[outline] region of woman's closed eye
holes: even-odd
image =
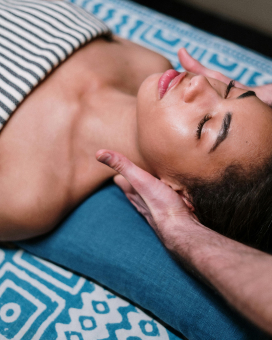
[[[231,88],[235,87],[235,80],[231,80],[226,89],[225,96],[224,94],[224,99],[227,99],[228,96],[231,89]]]
[[[206,114],[201,120],[198,124],[196,132],[196,138],[199,139],[201,138],[201,132],[205,123],[209,120],[211,119],[211,115],[210,114]]]
[[[201,138],[201,134],[203,127],[206,122],[212,118],[210,114],[206,114],[201,120],[198,124],[196,132],[196,138],[199,139]],[[224,96],[224,99],[227,99],[228,95],[229,95],[230,91],[234,86],[235,88],[235,80],[231,80],[227,86]]]

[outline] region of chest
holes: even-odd
[[[83,98],[85,94],[91,95],[94,94],[103,87],[111,87],[124,93],[136,96],[139,88],[143,81],[150,75],[155,73],[162,72],[172,67],[168,60],[156,53],[143,47],[115,36],[113,42],[108,42],[101,38],[94,41],[84,47],[65,62],[60,69],[58,76],[58,81],[63,80],[63,86],[68,86],[70,91]]]
[[[125,110],[125,102],[114,100],[117,95],[127,98],[135,97],[142,81],[149,75],[155,72],[162,72],[171,66],[163,57],[132,43],[116,38],[115,42],[107,42],[102,39],[98,39],[82,48],[67,60],[42,82],[20,106],[16,111],[1,134],[0,141],[0,149],[2,173],[6,180],[15,183],[26,183],[28,188],[46,188],[43,192],[57,191],[65,196],[69,187],[69,192],[77,201],[93,190],[108,178],[114,175],[113,171],[103,166],[96,161],[94,156],[96,151],[101,148],[110,146],[113,140],[118,140],[118,121],[122,115],[122,110]]]

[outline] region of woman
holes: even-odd
[[[263,169],[266,161],[271,155],[270,148],[272,124],[271,109],[252,93],[223,83],[214,79],[187,73],[176,73],[165,58],[144,48],[117,37],[110,38],[106,27],[94,21],[93,17],[71,5],[59,2],[54,3],[1,1],[1,9],[5,11],[6,27],[4,31],[6,49],[12,39],[10,30],[24,30],[28,36],[27,43],[36,47],[38,37],[28,28],[30,12],[37,29],[48,24],[48,13],[56,12],[54,20],[63,25],[62,31],[72,24],[66,22],[73,12],[85,22],[89,20],[96,32],[89,40],[98,37],[89,44],[80,43],[82,47],[68,58],[70,52],[63,56],[55,52],[58,67],[30,93],[24,100],[19,103],[1,133],[0,143],[1,163],[0,186],[1,190],[0,233],[2,240],[16,240],[35,236],[51,230],[77,205],[104,182],[115,175],[114,171],[97,162],[95,158],[96,151],[100,149],[113,149],[125,155],[135,163],[178,191],[186,198],[189,207],[195,210],[197,215],[208,215],[214,222],[211,228],[219,222],[213,210],[201,212],[204,186],[208,183],[211,189],[222,177],[227,184],[229,177],[223,176],[230,173],[234,180],[238,175],[240,185],[246,176],[255,179],[256,169]],[[202,192],[197,202],[195,191]],[[48,51],[43,49],[44,56],[48,58]],[[15,33],[24,40],[23,34]],[[230,192],[237,192],[231,187]],[[6,89],[10,83],[5,82]]]

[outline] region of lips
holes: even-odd
[[[161,100],[167,91],[168,91],[178,83],[185,77],[187,72],[183,72],[181,73],[175,70],[171,69],[163,73],[163,74],[160,78],[158,84],[159,96]]]

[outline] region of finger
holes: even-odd
[[[176,220],[177,216],[188,216],[188,209],[181,195],[177,193],[162,182],[137,166],[121,154],[113,151],[104,149],[97,152],[96,155],[97,160],[107,165],[116,171],[126,179],[131,184],[132,188],[127,185],[120,177],[116,177],[116,180],[124,190],[127,197],[140,213],[144,215],[151,224],[153,219],[157,221],[154,225],[159,221],[165,220],[166,216],[168,216],[172,219]]]
[[[231,79],[225,76],[219,72],[209,69],[202,65],[202,64],[192,57],[189,54],[185,48],[183,48],[178,51],[178,56],[181,64],[187,71],[213,78],[217,79],[226,83],[228,83]]]
[[[97,160],[107,165],[116,171],[124,177],[144,199],[149,197],[153,197],[155,192],[159,190],[163,184],[163,183],[145,171],[138,167],[121,154],[114,151],[108,150],[103,149],[98,151],[96,155]],[[128,188],[124,182],[121,183],[120,180],[117,179],[122,186],[123,184],[127,190]]]
[[[264,102],[268,105],[272,107],[272,84],[265,84],[267,85],[257,86],[256,86],[252,88],[256,93],[257,96]]]
[[[189,55],[189,54],[184,47],[178,51],[178,56],[181,64],[185,70],[194,73],[204,75],[204,76],[216,79],[228,84],[232,79],[228,77],[217,71],[212,70],[207,68],[204,66],[199,62]],[[245,86],[238,82],[236,82],[236,86],[240,87],[241,88],[246,88]]]
[[[183,48],[178,51],[178,56],[181,64],[187,71],[203,75],[209,77],[215,78],[221,81],[227,82],[228,83],[231,79],[223,75],[219,72],[209,69],[204,66],[190,55],[185,48]]]
[[[141,210],[140,207],[142,205],[140,201],[142,201],[141,197],[140,196],[128,181],[120,174],[119,174],[114,177],[114,181],[122,190],[131,203],[135,206],[138,211],[142,213],[144,211],[139,211]]]
[[[181,64],[187,71],[198,74],[208,75],[207,73],[208,69],[207,69],[200,63],[197,60],[190,56],[190,55],[185,48],[181,48],[178,52],[178,57]]]
[[[130,194],[135,193],[135,191],[131,185],[122,175],[118,174],[119,175],[114,176],[114,181],[116,185],[120,187],[125,194]]]

